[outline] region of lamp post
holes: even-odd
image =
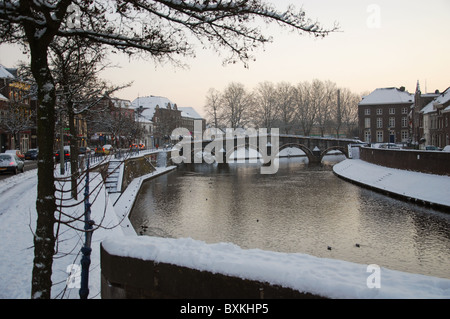
[[[64,148],[64,128],[63,121],[62,110],[60,110],[60,152],[59,150],[60,158],[60,174],[63,175],[65,174],[65,170],[64,163],[65,159]]]
[[[89,202],[89,155],[88,153],[85,193],[84,192],[85,200],[84,198],[85,207],[84,220],[85,224],[84,228],[85,232],[85,243],[81,250],[82,254],[81,263],[81,281],[79,293],[80,299],[87,299],[89,292],[88,284],[89,278],[89,267],[91,262],[90,258],[91,252],[92,228],[94,221],[90,219],[91,209],[91,205]]]

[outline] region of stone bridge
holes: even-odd
[[[269,157],[273,158],[277,155],[284,149],[289,148],[295,148],[299,149],[305,153],[310,163],[320,163],[325,155],[331,151],[338,150],[349,159],[349,146],[362,143],[358,140],[350,139],[319,137],[312,137],[282,134],[267,134],[265,135],[253,135],[233,136],[229,138],[185,141],[186,139],[177,144],[174,148],[179,150],[179,155],[189,155],[189,163],[203,163],[202,159],[194,155],[200,152],[208,152],[215,156],[219,163],[226,163],[230,157],[237,149],[242,148],[253,149],[259,152],[263,158]],[[278,148],[277,154],[272,153]],[[190,151],[190,154],[185,151]]]

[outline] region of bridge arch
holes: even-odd
[[[316,158],[310,149],[306,146],[302,144],[296,143],[288,143],[281,145],[279,148],[279,152],[287,148],[297,148],[304,152],[308,158],[309,162],[315,162],[316,160]]]
[[[233,148],[229,149],[226,149],[226,158],[227,162],[229,160],[231,155],[232,155],[239,149],[252,149],[262,156],[262,155],[258,146],[252,143],[250,143],[247,141],[246,140],[245,144],[239,145],[234,145]],[[262,160],[262,158],[257,158],[257,160],[260,159]],[[237,160],[237,158],[232,159],[235,160]]]
[[[346,157],[347,158],[349,158],[348,149],[346,147],[340,146],[332,146],[323,151],[320,155],[320,157],[321,161],[323,157],[330,151],[337,150],[343,153]]]

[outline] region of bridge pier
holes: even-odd
[[[320,164],[322,159],[321,159],[320,155],[318,156],[314,155],[314,156],[309,157],[309,163],[312,164]]]
[[[315,146],[312,152],[313,156],[312,155],[309,159],[310,163],[321,163],[322,158],[321,157],[321,151],[318,146]]]

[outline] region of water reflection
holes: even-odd
[[[366,264],[375,264],[398,270],[450,278],[449,262],[450,258],[450,215],[394,199],[354,185],[337,178],[333,173],[330,165],[306,165],[304,158],[280,159],[280,169],[276,175],[260,175],[260,164],[231,164],[225,167],[207,164],[184,167],[144,184],[130,218],[136,230],[145,235],[167,237],[189,237],[210,243],[221,242],[232,242],[243,248],[256,248],[285,252],[296,252]]]

